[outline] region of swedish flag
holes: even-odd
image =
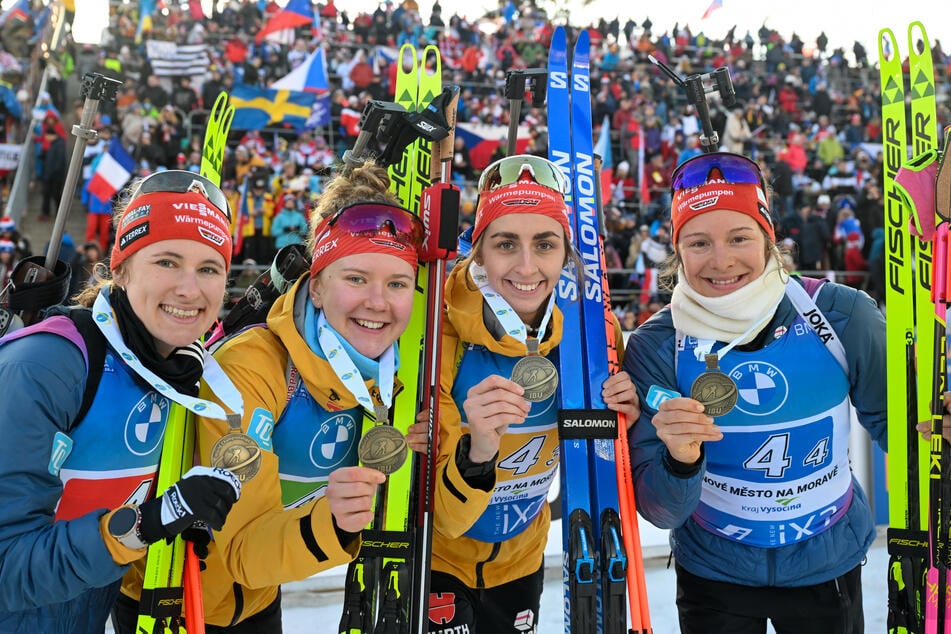
[[[291,127],[299,130],[303,128],[311,114],[316,95],[288,90],[270,90],[238,83],[231,91],[231,102],[236,108],[231,128],[236,129],[262,129],[268,127]]]

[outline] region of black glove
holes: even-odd
[[[170,540],[197,522],[203,522],[216,531],[221,529],[231,508],[240,496],[241,486],[240,480],[232,472],[225,469],[200,466],[191,469],[175,484],[168,488],[161,496],[140,505],[141,520],[140,531],[143,540],[150,544],[161,539]]]
[[[212,539],[212,534],[210,528],[202,524],[195,524],[185,529],[181,534],[183,539],[192,543],[197,557],[202,560],[208,557],[209,553],[209,545]]]

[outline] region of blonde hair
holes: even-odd
[[[313,254],[316,227],[325,219],[351,204],[363,201],[373,201],[403,207],[403,205],[396,195],[389,191],[390,181],[386,168],[372,161],[368,161],[346,173],[338,172],[330,182],[326,185],[309,217],[309,234],[307,242],[308,254]]]
[[[73,302],[84,307],[91,308],[100,292],[103,288],[107,287],[111,289],[116,283],[107,264],[100,261],[94,265],[92,278],[72,299]],[[125,263],[121,263],[117,269],[118,274],[124,269]]]

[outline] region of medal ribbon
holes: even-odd
[[[371,397],[361,374],[340,341],[337,335],[326,321],[323,311],[319,311],[317,325],[318,340],[322,350],[335,373],[363,408],[374,415],[378,423],[383,424],[387,422],[382,409],[378,411]],[[375,382],[379,388],[380,398],[388,413],[392,401],[394,382],[395,354],[395,343],[391,345],[379,358],[379,374]]]
[[[108,297],[108,289],[103,289],[97,297],[93,307],[94,321],[109,343],[127,365],[139,376],[153,387],[156,391],[198,415],[223,420],[230,420],[223,408],[214,402],[182,394],[142,364],[137,357],[128,347],[123,340]],[[240,415],[243,411],[243,399],[240,393],[211,354],[202,348],[203,362],[203,372],[202,377],[217,397],[232,411]]]
[[[491,286],[484,267],[471,260],[469,267],[469,272],[485,300],[499,321],[506,333],[518,341],[526,344],[527,351],[532,354],[528,346],[528,332],[526,326],[516,312],[500,294]],[[555,304],[555,295],[551,292],[542,321],[538,328],[538,339],[543,338]],[[538,354],[536,346],[533,354]]]
[[[762,326],[772,316],[782,300],[782,295],[777,303],[771,307],[761,318],[750,326],[745,332],[741,334],[715,353],[718,359],[722,359],[727,353],[752,333]],[[695,356],[698,361],[704,361],[706,356],[710,353],[712,347],[715,341],[710,339],[698,339],[696,347],[694,351]]]

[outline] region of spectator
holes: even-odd
[[[267,187],[267,179],[263,176],[251,176],[251,180],[242,214],[248,214],[244,217],[242,232],[243,237],[242,258],[252,258],[257,262],[269,262],[273,258],[274,246],[273,237],[271,233],[271,224],[275,209],[273,197]]]
[[[308,222],[307,218],[301,210],[299,201],[293,193],[289,193],[283,197],[283,206],[272,222],[271,227],[271,232],[274,238],[275,246],[278,250],[288,245],[298,243],[302,244],[306,242]]]
[[[64,193],[64,189],[67,170],[66,144],[64,135],[60,133],[58,122],[46,116],[43,126],[43,133],[46,148],[43,153],[43,165],[42,176],[43,190],[42,203],[39,220],[48,220],[55,211],[53,205],[59,206],[63,195],[71,196],[74,192]]]
[[[741,105],[735,105],[731,111],[727,118],[721,141],[721,146],[724,151],[740,154],[744,152],[747,144],[750,140],[752,136],[749,126],[746,120],[743,116],[744,112]]]
[[[16,245],[8,239],[0,238],[0,290],[6,289],[11,280],[13,270],[17,262]]]
[[[799,268],[804,271],[812,272],[828,270],[829,261],[828,246],[831,239],[831,233],[825,217],[816,212],[810,205],[803,205],[800,210],[800,215],[803,220],[798,242],[799,248]]]

